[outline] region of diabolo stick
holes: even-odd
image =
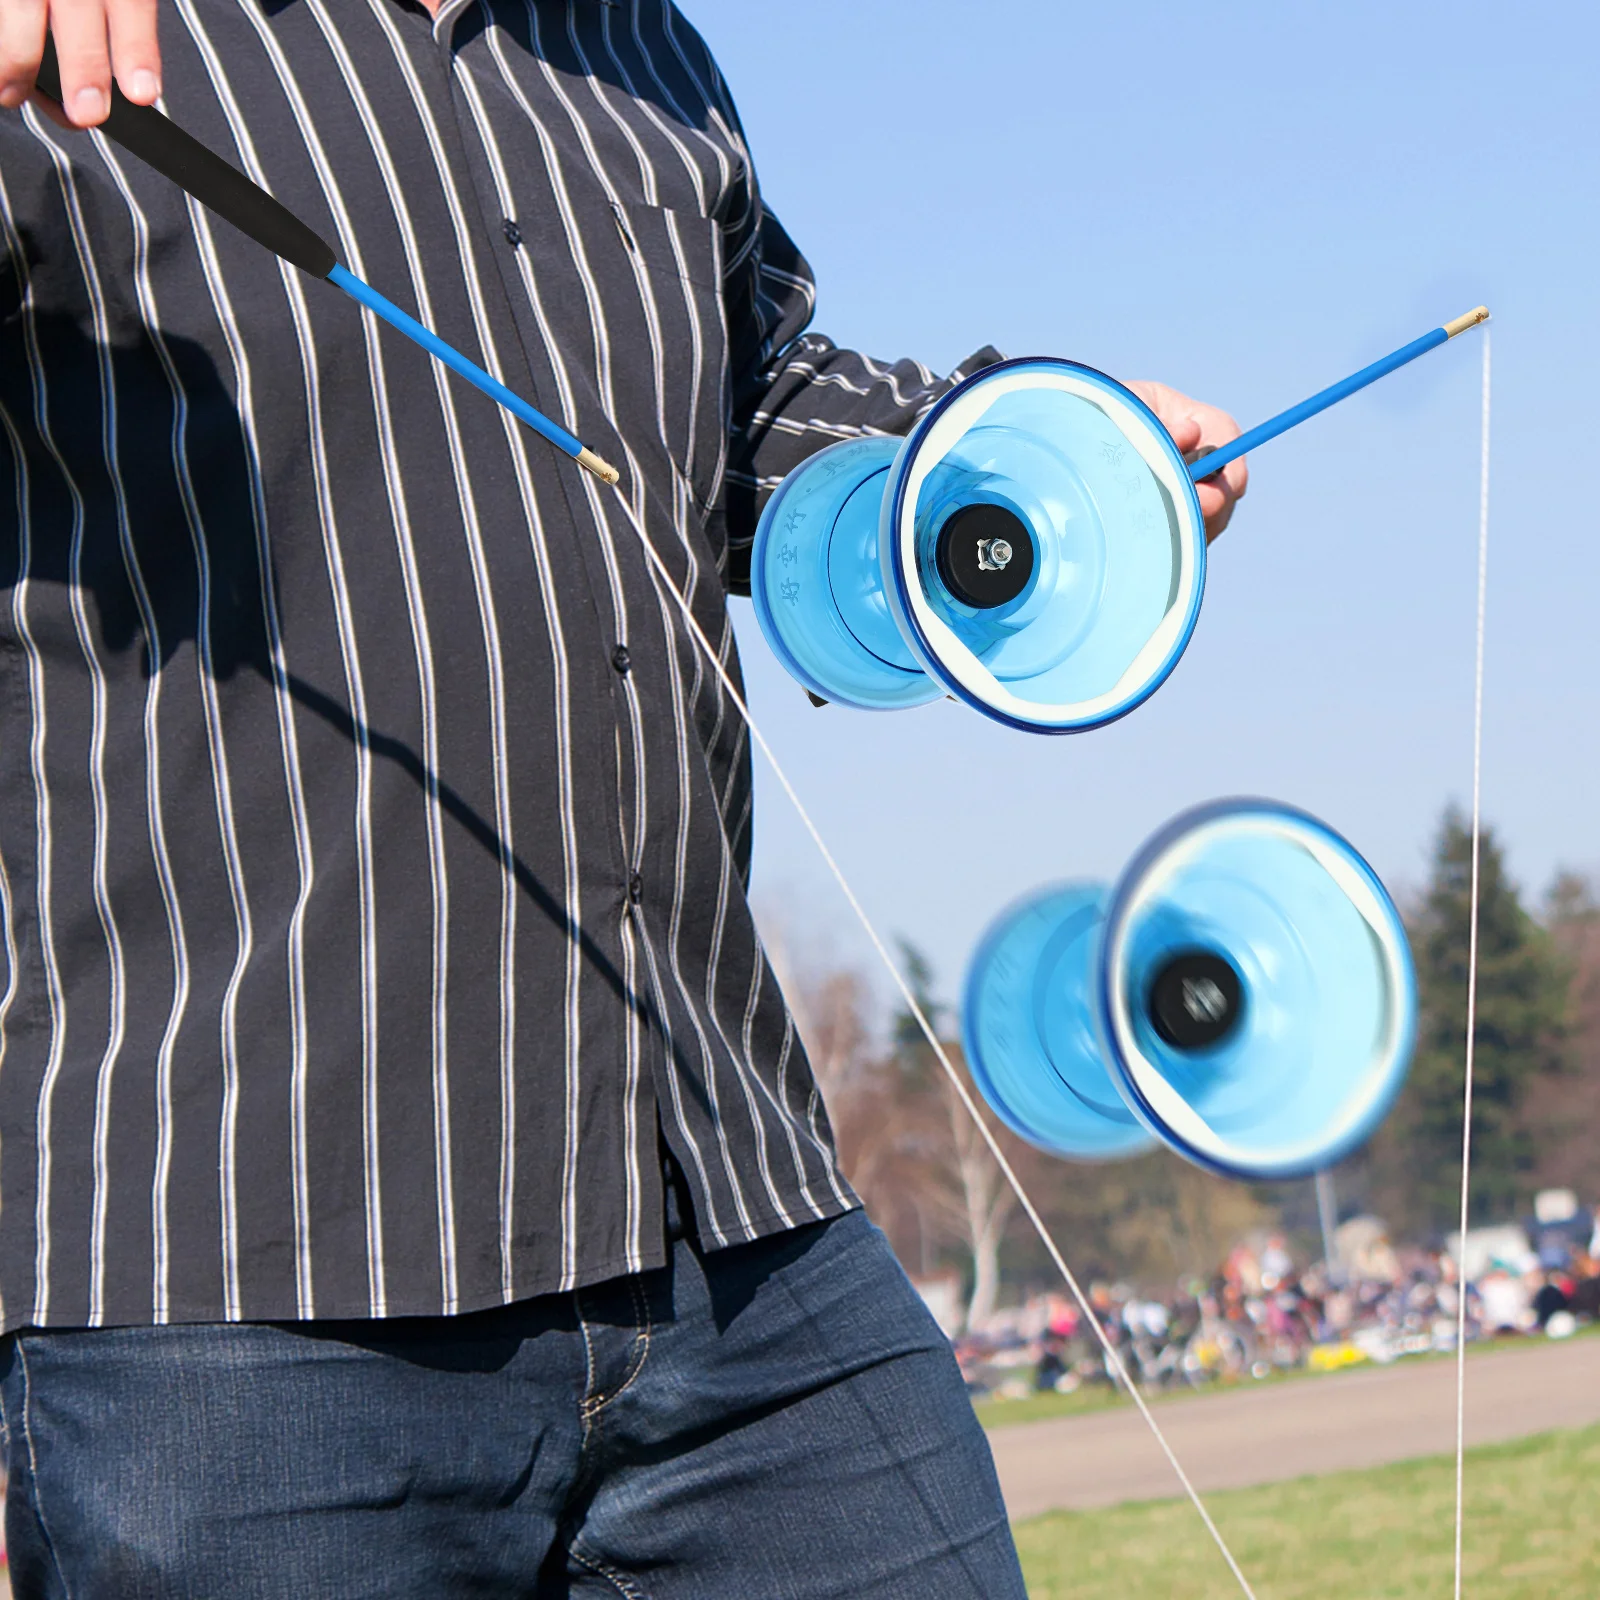
[[[1217,449],[1198,458],[1189,468],[1191,478],[1198,483],[1216,474],[1234,460],[1451,339],[1458,334],[1489,319],[1489,308],[1481,306],[1439,327],[1293,407],[1277,415]]]
[[[621,476],[615,467],[340,264],[332,247],[274,197],[155,108],[138,106],[127,100],[113,82],[110,113],[100,128],[107,136],[259,244],[302,271],[336,285],[521,420],[603,482],[614,486]],[[47,39],[37,78],[38,87],[59,103],[62,95],[54,40]]]

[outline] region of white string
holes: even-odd
[[[1255,1594],[1195,1488],[1148,1407],[1046,1225],[982,1115],[926,1015],[790,781],[721,658],[711,644],[633,510],[619,492],[619,498],[648,559],[677,604],[693,634],[738,711],[889,974],[967,1113],[971,1116],[989,1150],[1100,1343],[1114,1376],[1136,1405],[1247,1599],[1256,1600]]]
[[[1465,1265],[1468,1218],[1478,970],[1481,819],[1481,784],[1486,583],[1489,518],[1491,388],[1491,350],[1489,329],[1483,330],[1480,483],[1474,710],[1469,947],[1459,1227],[1456,1403],[1454,1600],[1461,1600],[1463,1585],[1464,1470],[1467,1287]]]

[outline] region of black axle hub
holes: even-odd
[[[1024,592],[1035,568],[1035,554],[1032,536],[1022,519],[1001,505],[978,503],[961,507],[946,519],[938,535],[935,551],[937,570],[941,581],[956,599],[977,609],[991,609],[1010,603]]]

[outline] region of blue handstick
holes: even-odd
[[[309,274],[334,283],[489,396],[596,477],[612,486],[621,475],[598,455],[340,265],[331,245],[245,174],[221,158],[154,107],[132,105],[113,84],[111,108],[102,132],[204,205],[283,260]],[[47,37],[37,80],[44,93],[59,100],[61,88],[53,40]]]
[[[1444,343],[1466,329],[1488,320],[1488,308],[1482,306],[1437,328],[1295,406],[1240,435],[1236,439],[1196,460],[1189,468],[1192,479],[1197,483],[1216,474],[1231,462]]]
[[[539,433],[542,437],[610,484],[616,483],[620,474],[585,447],[575,436],[544,415],[433,332],[348,271],[342,264],[333,265],[326,278],[335,284]]]

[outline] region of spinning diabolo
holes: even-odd
[[[1272,802],[1240,799],[1207,805],[1179,817],[1143,846],[1115,886],[1068,884],[1041,889],[1009,909],[988,929],[969,967],[963,1011],[966,1057],[985,1100],[1014,1131],[1048,1151],[1078,1159],[1136,1154],[1157,1139],[1210,1170],[1246,1179],[1308,1175],[1339,1160],[1374,1131],[1402,1084],[1416,1033],[1415,979],[1403,926],[1381,882],[1345,840],[1308,814]]]

